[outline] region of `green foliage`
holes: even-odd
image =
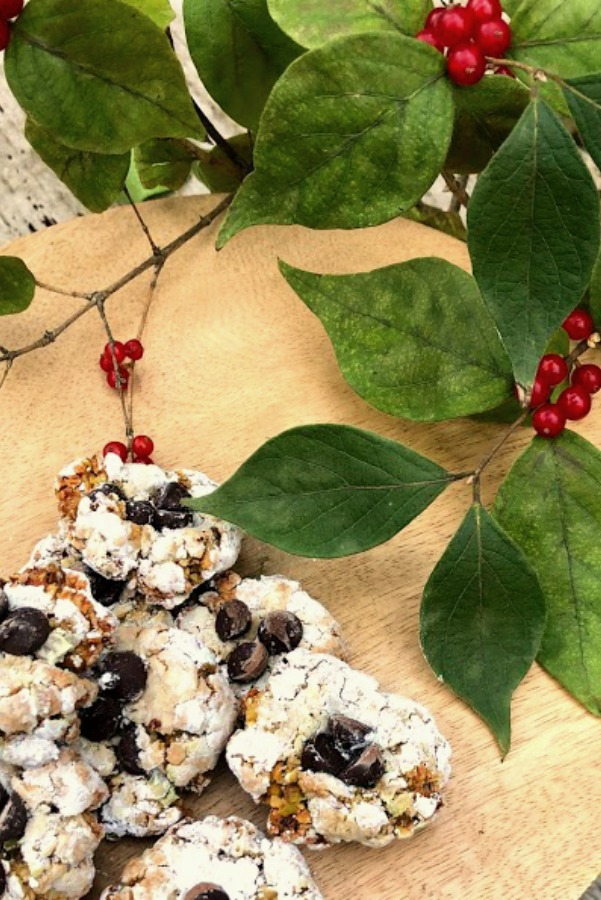
[[[145,188],[150,189],[161,187],[173,191],[178,190],[187,180],[190,174],[194,160],[194,156],[186,146],[177,140],[169,139],[157,139],[148,142],[136,148],[134,152],[134,158],[140,181]]]
[[[282,29],[304,47],[315,48],[336,37],[355,33],[376,32],[402,32],[412,37],[423,27],[423,23],[432,6],[431,0],[381,0],[377,3],[372,0],[307,0],[268,0],[269,10]]]
[[[36,0],[27,6],[15,24],[11,41],[5,56],[5,71],[11,90],[29,117],[53,134],[62,143],[81,150],[103,154],[121,154],[153,137],[182,137],[200,135],[199,127],[185,83],[182,70],[165,34],[145,15],[117,0]]]
[[[516,4],[514,0],[515,9],[510,5],[508,11],[512,16],[511,22],[513,37],[510,55],[514,58],[534,66],[542,68],[566,78],[598,72],[601,58],[601,6],[597,0],[521,0]]]
[[[194,166],[194,173],[213,193],[226,192],[233,192],[237,190],[242,182],[243,177],[239,166],[235,165],[220,147],[216,146],[207,152],[203,159],[196,162]],[[252,145],[248,134],[241,134],[229,139],[228,143],[236,152],[238,156],[250,166],[252,162]]]
[[[467,240],[467,231],[460,214],[456,212],[428,205],[422,202],[418,202],[416,206],[406,212],[402,213],[402,217],[442,232],[448,235],[464,242]]]
[[[387,413],[420,421],[433,421],[458,417],[493,408],[510,396],[513,382],[510,362],[473,278],[458,268],[440,259],[419,259],[363,274],[337,276],[316,275],[281,264],[281,269],[288,282],[310,309],[320,318],[334,346],[342,373],[352,388],[373,406]]]
[[[599,248],[599,199],[594,183],[572,139],[553,111],[543,101],[535,100],[530,104],[512,133],[479,179],[468,212],[468,242],[475,276],[494,317],[513,364],[516,380],[525,387],[532,383],[538,362],[551,335],[580,300],[587,287]]]
[[[130,153],[115,155],[105,155],[72,149],[60,143],[53,134],[29,119],[26,123],[25,134],[32,147],[44,161],[66,185],[80,202],[93,212],[99,213],[111,206],[118,198],[124,186],[130,163]]]
[[[601,74],[596,74],[566,80],[570,88],[564,88],[564,93],[571,113],[575,121],[585,146],[599,168],[601,168]]]
[[[336,40],[297,59],[277,83],[264,110],[255,150],[255,172],[246,179],[230,210],[217,242],[219,247],[244,228],[261,223],[301,224],[316,228],[354,228],[378,224],[392,218],[413,205],[431,185],[445,160],[451,136],[453,115],[451,86],[444,76],[445,59],[430,47],[396,33],[353,36]]]
[[[601,252],[600,252],[593,271],[589,288],[589,306],[597,330],[601,329]]]
[[[593,713],[601,715],[601,518],[601,455],[595,447],[579,436],[568,431],[552,442],[536,438],[512,468],[497,497],[494,514],[502,526],[521,546],[536,570],[545,595],[548,613],[546,628],[538,661],[577,699]]]
[[[192,58],[205,87],[226,113],[241,125],[256,131],[262,110],[275,82],[302,50],[279,29],[269,14],[266,0],[185,0],[184,11],[187,40]]]
[[[482,172],[495,152],[512,131],[528,103],[530,95],[527,89],[518,81],[509,77],[488,77],[470,88],[454,87],[455,111],[453,138],[445,168],[454,173],[467,174]]]
[[[35,293],[35,278],[22,260],[16,257],[0,256],[0,315],[16,314],[28,308],[32,301]]]
[[[122,0],[122,1],[135,8],[150,18],[158,27],[165,29],[171,24],[175,17],[175,14],[170,4],[169,0]]]
[[[513,692],[528,671],[539,649],[545,623],[545,603],[535,572],[522,551],[480,505],[476,504],[471,509],[434,570],[425,588],[421,611],[421,641],[424,654],[438,677],[447,684],[479,714],[492,730],[504,755],[510,745],[510,703]]]
[[[355,428],[335,425],[314,425],[291,429],[270,440],[252,455],[231,478],[212,494],[186,503],[192,508],[234,522],[256,537],[292,554],[322,558],[335,558],[367,550],[391,538],[424,510],[454,478],[439,466],[415,452],[397,443]]]

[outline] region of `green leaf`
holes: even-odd
[[[471,509],[434,570],[425,588],[421,610],[421,640],[424,653],[435,674],[446,683],[481,716],[495,736],[504,756],[510,747],[510,703],[513,692],[528,671],[539,649],[545,623],[545,603],[536,574],[522,551],[479,504]]]
[[[337,40],[296,60],[277,83],[265,108],[255,148],[255,172],[247,178],[230,209],[218,240],[219,247],[244,228],[261,223],[300,224],[315,228],[356,228],[384,223],[415,204],[435,180],[446,157],[452,130],[452,94],[442,55],[425,44],[393,33],[352,36]]]
[[[601,252],[600,250],[591,278],[589,289],[590,300],[589,303],[590,311],[598,331],[601,327]]]
[[[336,37],[355,33],[399,31],[412,36],[422,29],[426,16],[432,8],[431,0],[360,0],[278,0],[268,0],[269,10],[282,29],[304,47],[316,48]]]
[[[402,217],[442,232],[464,242],[467,240],[467,231],[460,214],[457,212],[442,209],[419,202],[416,206],[404,213],[402,213]]]
[[[480,173],[514,128],[529,101],[530,93],[521,83],[511,77],[486,77],[473,87],[454,87],[454,93],[456,114],[452,141],[445,167],[452,172],[462,174]]]
[[[294,59],[302,53],[302,49],[280,30],[269,14],[266,0],[184,0],[184,12],[187,41],[193,61],[206,89],[228,115],[245,127],[256,130],[265,103],[276,81]]]
[[[25,126],[25,136],[33,148],[43,160],[55,173],[81,203],[93,212],[99,213],[111,206],[118,198],[123,188],[130,164],[130,153],[115,155],[105,155],[72,149],[60,143],[52,133],[28,119]]]
[[[601,74],[566,80],[568,87],[564,87],[564,93],[571,113],[575,121],[585,146],[598,167],[601,168]]]
[[[35,291],[35,278],[22,260],[16,257],[0,256],[0,315],[16,314],[28,308],[32,301]]]
[[[593,180],[569,134],[553,111],[542,100],[531,103],[515,128],[479,179],[468,210],[468,242],[475,276],[496,322],[513,364],[516,381],[526,388],[532,383],[539,360],[551,335],[580,300],[587,287],[599,247],[599,200]]]
[[[168,190],[175,191],[182,187],[188,178],[195,158],[184,144],[172,139],[156,139],[137,147],[134,152],[134,157],[137,170],[142,185],[148,189],[163,187]]]
[[[454,478],[431,461],[398,443],[355,428],[335,425],[310,425],[289,430],[270,440],[255,452],[228,481],[211,495],[185,503],[194,509],[223,518],[240,526],[252,535],[289,553],[310,557],[335,558],[361,552],[387,541],[427,508]]]
[[[379,410],[418,421],[435,421],[467,415],[495,407],[511,394],[513,382],[510,363],[491,318],[472,277],[446,261],[426,258],[354,275],[330,276],[313,274],[281,264],[280,268],[288,282],[305,303],[320,319],[332,341],[343,376],[357,393]]]
[[[207,153],[203,160],[198,160],[194,167],[194,173],[209,189],[213,193],[226,193],[235,192],[239,187],[243,177],[238,166],[233,163],[220,147],[215,146]],[[228,142],[234,149],[240,158],[244,160],[252,169],[252,148],[248,133],[231,137]]]
[[[154,22],[158,26],[164,30],[168,28],[175,18],[175,14],[168,0],[122,0],[124,2],[140,11]]]
[[[5,72],[12,91],[25,112],[42,127],[59,136],[61,142],[81,150],[105,154],[121,154],[151,138],[201,136],[182,70],[165,34],[144,15],[119,0],[36,0],[26,7],[14,26],[11,42],[5,56]]]
[[[538,660],[577,699],[594,714],[601,715],[601,537],[601,454],[591,443],[567,430],[552,442],[537,437],[514,465],[501,488],[496,501],[494,514],[505,530],[519,543],[537,571],[546,599],[548,613],[545,633]]]
[[[514,10],[507,10],[512,16],[511,24],[513,35],[510,56],[518,60],[566,78],[598,72],[601,55],[601,4],[596,0],[521,0]]]

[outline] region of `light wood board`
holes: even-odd
[[[516,693],[513,711],[513,747],[502,763],[493,739],[475,715],[438,683],[422,657],[418,642],[418,610],[424,582],[471,502],[469,488],[457,483],[391,543],[348,560],[318,562],[286,556],[249,540],[241,562],[246,572],[282,573],[298,579],[342,621],[351,646],[353,663],[377,676],[385,689],[401,691],[429,706],[454,749],[454,773],[446,805],[435,824],[415,838],[378,852],[354,845],[308,855],[327,900],[422,900],[428,898],[576,900],[601,869],[598,815],[601,798],[601,723],[582,709],[536,666]],[[439,255],[467,268],[467,248],[442,235],[408,222],[398,221],[365,232],[311,232],[298,228],[260,228],[243,233],[218,254],[213,250],[214,226],[173,257],[162,276],[145,335],[146,355],[139,369],[135,409],[136,429],[154,436],[158,464],[197,467],[222,480],[266,439],[291,426],[314,422],[349,423],[401,440],[453,471],[465,471],[479,461],[499,433],[499,427],[465,420],[436,425],[415,425],[374,412],[343,383],[326,333],[277,273],[277,257],[314,271],[337,272],[361,271],[419,256]],[[105,338],[97,316],[90,313],[51,347],[18,360],[0,396],[1,436],[0,563],[5,576],[23,563],[34,541],[54,528],[53,476],[65,462],[122,436],[118,398],[104,386],[97,362]],[[123,209],[69,223],[15,243],[9,250],[24,257],[41,281],[87,291],[105,286],[147,256],[147,248],[130,211]],[[0,345],[21,346],[61,320],[81,301],[40,293],[28,313],[0,320]],[[165,244],[216,202],[212,197],[149,204],[143,208],[156,240]],[[223,769],[194,807],[195,813],[244,814],[260,825],[264,819]],[[110,301],[107,310],[117,337],[126,339],[135,333],[149,283],[146,275]],[[142,844],[131,841],[103,847],[99,855],[99,889]],[[512,439],[485,479],[485,498],[490,500],[501,474],[530,436],[524,430]],[[580,431],[601,444],[601,405]]]

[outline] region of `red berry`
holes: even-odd
[[[11,31],[10,27],[6,21],[0,19],[0,52],[6,49],[10,41],[11,35]]]
[[[469,86],[478,82],[483,78],[486,68],[485,58],[480,49],[471,42],[460,44],[449,51],[447,59],[447,67],[449,76],[454,83],[461,86]]]
[[[566,418],[574,421],[582,419],[590,412],[592,403],[590,395],[586,389],[578,384],[567,388],[561,393],[557,401],[557,404],[564,414]]]
[[[123,462],[126,462],[128,453],[127,448],[123,442],[113,441],[106,444],[103,450],[103,457],[110,453],[116,454],[120,457]]]
[[[444,46],[438,38],[433,32],[426,30],[421,30],[416,36],[417,40],[428,44],[433,47],[440,52],[444,52]]]
[[[564,358],[558,354],[548,354],[543,356],[539,364],[537,377],[543,380],[549,385],[554,387],[558,385],[568,377],[569,372],[567,364]]]
[[[151,438],[145,435],[138,435],[133,438],[132,445],[132,451],[135,456],[146,457],[150,457],[154,449],[154,444]]]
[[[532,389],[530,403],[530,408],[535,408],[546,402],[549,399],[551,391],[551,385],[537,375],[534,382]]]
[[[472,36],[475,30],[476,21],[472,11],[464,7],[458,6],[452,6],[444,10],[442,16],[437,20],[436,31],[437,36],[441,41],[445,47],[454,47],[468,41]]]
[[[584,388],[590,394],[596,394],[601,388],[601,368],[593,364],[584,364],[575,369],[572,376],[572,385],[578,385]]]
[[[124,347],[125,355],[130,359],[136,361],[142,358],[144,354],[144,349],[142,343],[136,339],[131,339],[125,343]]]
[[[126,357],[125,349],[124,344],[116,340],[113,345],[114,355],[118,363],[122,363]],[[110,343],[105,344],[104,355],[113,360],[113,354],[111,351],[111,347]]]
[[[510,26],[502,19],[498,19],[484,22],[479,24],[476,29],[474,39],[481,50],[486,56],[498,57],[503,55],[510,46],[512,35]]]
[[[104,353],[101,355],[99,363],[100,367],[103,371],[107,373],[111,371],[114,366],[113,361],[111,357]]]
[[[500,75],[509,77],[516,78],[515,74],[509,67],[505,66],[498,66],[493,69],[493,75]]]
[[[121,381],[121,385],[123,389],[127,388],[128,383],[129,379],[129,371],[120,365],[118,369]],[[107,378],[107,382],[112,389],[117,389],[117,381],[114,369],[108,373]]]
[[[431,11],[428,15],[425,21],[424,30],[432,32],[437,36],[438,28],[441,18],[446,10],[439,8]]]
[[[587,339],[594,330],[594,324],[591,316],[588,311],[582,308],[577,308],[566,318],[562,326],[572,340],[578,341]]]
[[[467,8],[471,10],[477,22],[483,22],[501,18],[503,10],[500,0],[468,0]]]
[[[15,18],[22,12],[24,5],[24,0],[0,0],[0,18],[7,20]]]
[[[145,465],[154,465],[153,459],[148,456],[135,456],[132,462]]]
[[[566,423],[566,417],[562,410],[555,404],[547,403],[535,411],[532,416],[532,423],[535,430],[541,437],[548,438],[552,438],[557,436],[564,430]]]

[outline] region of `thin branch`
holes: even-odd
[[[97,307],[128,284],[150,269],[157,266],[157,259],[154,254],[106,288],[93,293],[87,303],[52,330],[46,331],[41,337],[29,344],[13,350],[0,347],[0,363],[10,361],[26,354],[42,348],[53,342],[80,318],[92,309]],[[166,260],[192,239],[201,231],[209,226],[232,203],[233,195],[229,194],[211,212],[200,218],[198,222],[159,251],[163,266]]]
[[[444,171],[441,174],[448,188],[459,203],[467,208],[470,201],[470,196],[460,182],[451,174]]]
[[[525,409],[520,415],[503,434],[500,438],[469,477],[468,482],[472,484],[474,503],[481,503],[481,478],[482,474],[508,440],[513,434],[522,424],[531,413],[531,409]]]
[[[45,283],[35,279],[36,287],[59,295],[66,296],[79,299],[90,300],[93,298],[93,293],[87,292],[82,292],[66,290],[48,285]]]
[[[125,184],[123,190],[134,213],[147,239],[152,251],[153,255],[158,258],[161,258],[161,250],[153,239],[149,229],[131,195],[129,190]]]
[[[148,319],[151,306],[154,298],[159,277],[163,267],[163,264],[157,264],[149,287],[147,300],[145,305],[136,337],[141,342]],[[129,409],[130,419],[133,423],[134,397],[134,379],[136,367],[136,360],[131,362],[130,371],[129,396]]]
[[[459,213],[462,205],[462,202],[459,196],[453,194],[449,208],[449,212],[454,213]],[[467,196],[467,187],[469,179],[469,176],[462,176],[456,181],[461,190]]]
[[[193,101],[197,116],[211,139],[224,153],[240,170],[245,176],[252,170],[246,161],[242,159],[236,151],[226,139],[221,134],[201,108],[196,101]]]
[[[7,379],[13,364],[12,360],[7,360],[5,370],[0,381],[0,390],[2,389]]]
[[[99,301],[97,304],[97,309],[104,326],[108,339],[110,352],[112,358],[116,387],[118,391],[124,420],[128,451],[131,454],[131,445],[133,438],[133,425],[131,415],[127,408],[125,393],[123,385],[123,380],[119,371],[120,367],[114,349],[114,336],[106,315],[105,308],[105,301]]]

